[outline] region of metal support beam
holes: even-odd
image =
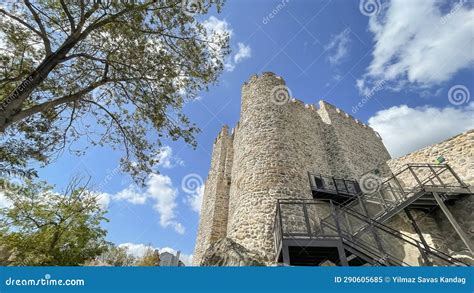
[[[462,229],[447,207],[437,192],[433,192],[433,196],[443,212],[446,216],[453,227],[459,236],[471,253],[472,254],[474,250],[474,246],[473,245],[466,234]]]
[[[339,254],[340,264],[342,266],[349,266],[347,259],[347,257],[345,251],[343,247],[342,240],[340,244],[340,245],[337,246],[338,254]]]
[[[415,231],[418,235],[425,249],[429,252],[430,250],[430,248],[422,234],[422,233],[414,218],[409,210],[410,209],[405,208],[404,210]],[[422,257],[424,261],[428,266],[432,266],[432,263],[427,256],[425,251],[421,249],[420,248],[420,252]]]
[[[374,239],[380,252],[385,255],[385,251],[383,247],[380,239],[374,228],[372,223],[368,223],[370,229],[374,237]],[[368,210],[365,204],[361,198],[359,196],[359,202],[363,211],[367,217],[371,219],[370,214],[369,216]]]
[[[460,185],[460,186],[464,187],[468,187],[467,186],[461,179],[454,171],[451,167],[450,165],[446,165],[446,166],[451,173],[456,179]]]
[[[430,170],[435,176],[439,182],[442,186],[446,186],[445,185],[441,179],[438,175],[438,174],[430,164],[429,166]]]
[[[397,202],[407,197],[404,190],[400,182],[396,176],[392,172],[392,177],[399,189],[401,194],[400,195],[400,199],[398,195],[399,194],[394,194],[395,199]]]
[[[288,246],[283,244],[282,247],[283,261],[283,265],[286,266],[290,266],[289,248]]]
[[[417,182],[418,184],[418,186],[422,187],[422,184],[418,177],[412,169],[412,167],[410,166],[408,166],[408,169]]]
[[[376,191],[376,193],[380,201],[381,202],[384,209],[384,210],[388,209],[388,206],[386,201],[384,197],[383,188],[382,188],[378,191]]]

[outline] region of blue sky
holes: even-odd
[[[118,172],[118,165],[122,152],[103,147],[90,148],[84,156],[78,157],[66,153],[39,172],[41,178],[55,184],[60,191],[73,175],[83,174],[90,175],[103,194],[104,205],[108,207],[108,240],[118,244],[126,244],[137,254],[145,245],[182,251],[186,263],[193,252],[199,217],[198,208],[202,188],[195,188],[204,182],[209,169],[213,142],[223,123],[233,127],[239,119],[241,85],[253,74],[272,71],[284,78],[293,97],[310,104],[324,99],[373,127],[380,133],[392,155],[397,156],[441,140],[473,127],[474,104],[469,101],[474,90],[474,46],[474,13],[472,1],[411,1],[407,0],[387,1],[361,1],[376,3],[372,12],[358,1],[286,0],[281,1],[258,0],[228,0],[221,14],[195,15],[199,20],[207,22],[209,29],[231,31],[232,53],[226,61],[226,69],[220,77],[218,85],[211,87],[209,91],[200,93],[200,98],[185,105],[184,111],[203,131],[197,136],[198,148],[193,150],[181,141],[164,143],[163,162],[159,169],[161,174],[151,179],[145,189],[137,188],[128,175]],[[190,186],[181,186],[184,178]],[[405,143],[399,143],[402,136]]]

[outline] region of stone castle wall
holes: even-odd
[[[359,176],[371,170],[391,158],[383,143],[379,135],[373,129],[366,125],[361,123],[346,113],[328,103],[322,102],[319,112],[328,114],[321,114],[322,117],[328,117],[330,126],[329,128],[331,135],[326,138],[326,142],[332,144],[328,151],[328,157],[330,165],[334,167],[332,174],[336,176],[359,178]],[[343,158],[345,164],[339,164],[334,161],[342,159],[339,158]]]
[[[394,172],[403,166],[409,163],[430,163],[434,164],[437,157],[441,156],[445,158],[445,163],[449,164],[462,179],[466,184],[474,185],[474,130],[470,130],[444,141],[421,149],[401,157],[393,159],[388,161],[387,164]]]
[[[234,165],[230,195],[228,236],[248,249],[257,251],[263,256],[271,260],[273,251],[273,224],[276,206],[276,200],[280,198],[311,198],[307,172],[311,171],[330,172],[324,153],[323,140],[319,130],[322,122],[315,111],[310,111],[297,102],[289,102],[282,105],[275,103],[272,99],[272,91],[276,88],[284,88],[285,83],[282,79],[273,75],[268,74],[260,77],[253,77],[242,89],[241,119],[238,127],[235,132],[234,145],[234,161],[239,163]]]
[[[463,182],[472,186],[474,185],[474,130],[470,130],[442,142],[424,148],[401,157],[387,161],[388,166],[394,173],[408,163],[435,163],[435,159],[440,156],[445,158],[445,163],[449,164]],[[420,211],[416,214],[417,218],[417,222],[422,221],[419,225],[424,236],[431,240],[431,244],[436,248],[449,253],[466,251],[466,248],[443,213],[440,209],[436,209],[433,213],[428,214]],[[453,216],[470,238],[471,242],[474,242],[474,196],[467,196],[448,207]],[[451,177],[442,176],[442,180],[446,183],[453,182],[455,179]],[[405,185],[412,185],[415,183],[407,181]],[[401,229],[402,232],[414,233],[414,232]],[[415,180],[410,177],[406,180]],[[394,228],[398,225],[390,225]]]
[[[227,127],[224,126],[217,138],[214,144],[211,162],[211,166],[205,187],[199,225],[194,257],[195,260],[200,260],[205,249],[212,243],[226,236],[227,219],[229,199],[230,177],[232,166],[233,153],[232,144],[232,136],[229,135]]]
[[[265,73],[260,76],[253,76],[242,88],[242,97],[240,121],[230,137],[226,130],[221,132],[214,146],[213,157],[204,195],[201,217],[194,258],[194,263],[199,266],[203,252],[209,244],[216,240],[215,235],[230,238],[247,249],[257,252],[265,258],[270,260],[274,258],[273,237],[274,219],[277,199],[286,198],[312,198],[307,172],[320,173],[332,176],[348,178],[356,178],[363,173],[373,169],[390,158],[380,138],[375,131],[328,103],[321,101],[318,108],[312,105],[304,105],[302,101],[294,100],[281,103],[275,101],[275,92],[286,88],[283,79],[271,73]],[[230,187],[224,192],[216,192],[223,181],[217,175],[221,169],[224,151],[229,162],[227,169],[233,169],[230,173]],[[228,215],[223,215],[226,209],[218,208],[216,213],[216,206],[224,206],[211,203],[218,197],[222,202],[228,194]],[[226,147],[222,150],[220,142],[224,136],[226,141]],[[213,227],[208,225],[218,225],[221,227]]]

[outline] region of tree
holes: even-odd
[[[86,265],[91,266],[132,266],[136,263],[136,259],[133,255],[129,254],[127,248],[125,247],[116,246],[112,244],[110,244],[107,250],[102,254],[92,261],[87,263]]]
[[[87,140],[89,145],[107,145],[124,150],[125,154],[121,161],[122,168],[143,181],[146,174],[153,170],[163,136],[174,140],[181,139],[195,147],[194,136],[199,129],[182,113],[182,107],[185,102],[196,97],[198,91],[207,90],[209,85],[215,83],[223,67],[223,59],[229,52],[229,34],[212,32],[206,24],[195,19],[194,13],[205,14],[214,6],[219,13],[224,0],[135,0],[121,1],[99,0],[23,0],[23,3],[7,2],[0,7],[0,140],[3,144],[0,153],[0,162],[9,167],[25,167],[29,160],[36,160],[45,164],[66,148],[80,155],[88,148],[73,149],[71,143],[81,138]]]
[[[54,193],[51,187],[42,182],[34,182],[27,180],[21,189],[4,189],[3,194],[11,204],[11,206],[0,209],[0,248],[9,252],[4,254],[9,255],[8,265],[23,266],[56,265],[69,266],[82,265],[85,261],[95,258],[106,250],[109,244],[105,239],[106,231],[100,227],[101,223],[108,220],[104,217],[105,212],[99,205],[97,196],[87,190],[86,186],[80,187],[80,180],[75,179],[70,183],[64,195]]]
[[[160,255],[158,250],[151,247],[148,247],[141,258],[137,260],[136,265],[139,266],[159,266],[160,264]]]
[[[11,255],[10,251],[5,247],[4,246],[0,246],[0,266],[7,266],[9,264]]]

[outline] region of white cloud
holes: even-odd
[[[177,189],[173,185],[171,178],[167,176],[159,174],[151,174],[145,183],[146,187],[144,191],[138,189],[135,185],[131,185],[112,196],[111,197],[112,200],[122,200],[134,204],[141,205],[146,203],[149,198],[153,203],[153,209],[158,212],[161,226],[165,228],[168,227],[172,227],[178,234],[185,234],[185,227],[176,220],[176,211],[177,205],[176,201],[177,195]]]
[[[208,40],[213,42],[218,43],[222,41],[227,37],[232,38],[233,34],[233,30],[230,25],[225,19],[222,20],[212,16],[205,20],[202,24],[206,31],[208,35]],[[227,60],[223,60],[223,57],[221,53],[221,48],[218,48],[218,46],[211,46],[211,50],[215,57],[214,64],[218,61],[223,62],[225,70],[231,72],[235,69],[236,65],[246,59],[251,58],[251,50],[250,46],[240,42],[237,45],[237,51],[232,58],[227,58]]]
[[[129,243],[124,243],[117,245],[120,247],[126,247],[129,254],[130,254],[138,258],[143,256],[145,252],[148,248],[154,249],[158,249],[160,253],[167,252],[171,253],[175,256],[177,254],[177,250],[174,249],[169,247],[160,248],[154,247],[150,245],[141,244]],[[192,260],[193,256],[191,253],[190,255],[181,253],[180,256],[180,260],[187,266],[193,265],[192,264]]]
[[[153,207],[160,215],[160,224],[162,227],[166,227],[170,226],[174,228],[176,232],[180,234],[184,234],[185,230],[182,224],[174,220],[176,216],[175,212],[177,205],[176,200],[177,194],[177,190],[174,188],[170,177],[159,174],[151,174],[147,182],[147,192],[149,197],[154,199],[155,203]]]
[[[209,19],[205,20],[202,24],[207,34],[207,40],[213,44],[207,47],[211,55],[211,62],[216,66],[219,64],[224,64],[224,66],[227,70],[227,65],[224,59],[224,50],[221,46],[217,45],[226,42],[227,38],[232,36],[233,32],[229,24],[225,19],[221,20],[213,16],[209,17]]]
[[[235,64],[237,64],[246,59],[251,57],[251,49],[249,45],[246,45],[240,42],[238,44],[238,50],[233,59],[234,59]]]
[[[121,200],[126,201],[133,204],[143,204],[145,203],[147,198],[146,194],[144,194],[134,185],[129,185],[128,187],[120,191],[116,194],[113,197],[114,200]]]
[[[369,119],[369,125],[375,129],[381,136],[388,150],[393,157],[398,157],[432,144],[442,141],[467,130],[474,128],[474,102],[471,103],[462,108],[454,108],[450,107],[442,108],[429,107],[429,106],[413,108],[404,105],[392,107],[388,109],[377,112],[374,116]]]
[[[216,36],[216,35],[223,36],[228,34],[230,37],[233,35],[233,31],[229,24],[226,20],[221,20],[213,16],[212,16],[208,18],[210,19],[205,20],[202,24],[208,33],[208,34]]]
[[[363,92],[365,88],[370,87],[374,80],[386,80],[391,81],[391,88],[399,91],[402,87],[413,86],[425,88],[450,80],[461,69],[472,67],[474,63],[474,53],[472,46],[474,31],[474,9],[469,9],[468,5],[457,3],[453,3],[450,8],[443,13],[441,11],[441,1],[418,1],[412,4],[404,0],[392,0],[387,9],[377,16],[371,16],[369,23],[369,29],[374,35],[375,47],[373,51],[373,58],[365,74],[358,82],[359,89]]]
[[[240,42],[236,45],[238,46],[237,52],[234,54],[233,58],[229,58],[226,63],[225,61],[224,67],[226,71],[231,72],[235,69],[236,65],[242,62],[242,61],[251,57],[251,48],[249,45],[245,45],[245,44]]]
[[[184,165],[184,161],[177,157],[173,156],[173,152],[171,147],[169,146],[164,146],[160,148],[160,151],[156,158],[158,161],[157,166],[160,166],[164,168],[172,168],[176,166],[182,166]]]
[[[224,65],[224,69],[229,72],[232,72],[235,68],[235,64],[230,61],[228,63],[227,61]]]
[[[100,193],[95,196],[97,196],[97,200],[99,204],[99,205],[103,210],[107,210],[108,207],[110,203],[110,194],[106,193]]]
[[[344,58],[348,55],[349,51],[348,50],[348,46],[350,42],[350,29],[346,28],[345,30],[338,34],[332,37],[331,42],[325,46],[325,50],[326,50],[331,54],[327,57],[332,66],[333,65],[340,64]]]
[[[195,193],[189,195],[187,199],[187,202],[191,209],[196,212],[199,213],[200,213],[202,205],[203,198],[205,187],[205,185],[202,185],[197,188]]]
[[[143,244],[125,243],[121,243],[123,244],[119,244],[118,247],[126,247],[129,254],[133,256],[138,258],[143,256],[147,249],[150,248],[154,249],[152,246]]]

